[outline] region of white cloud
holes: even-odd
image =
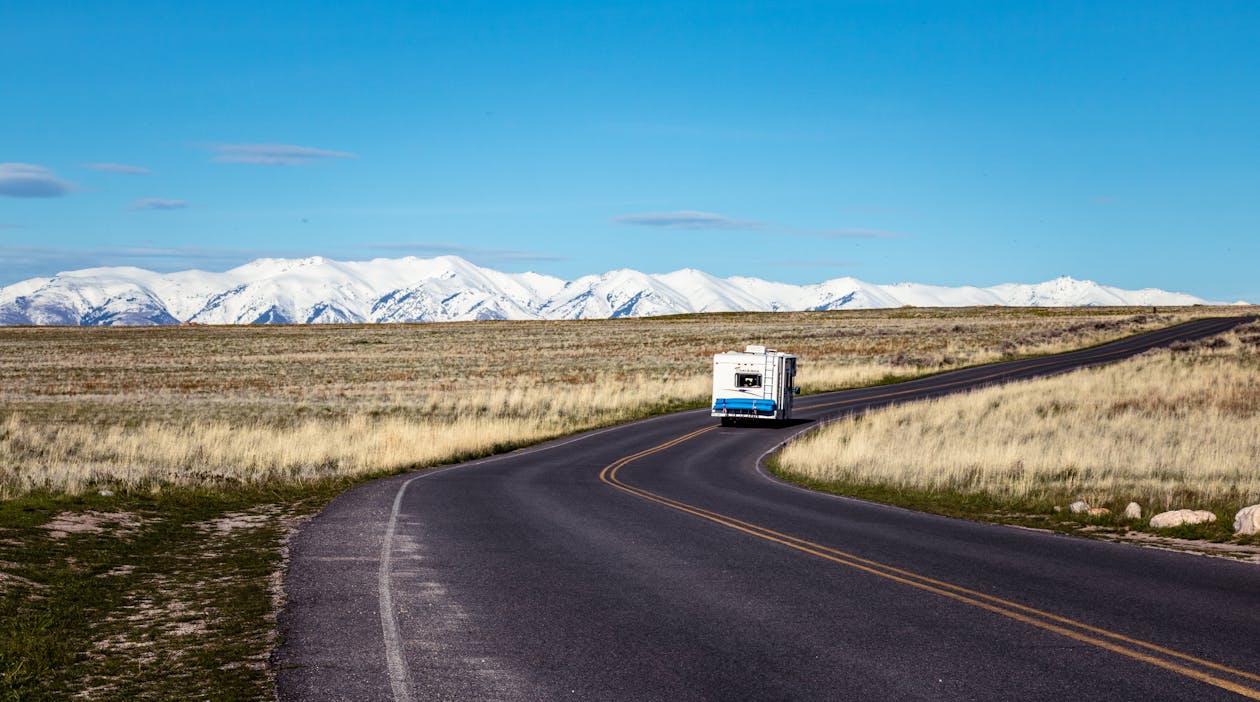
[[[719,214],[696,211],[675,211],[668,212],[632,214],[613,217],[614,222],[632,225],[674,229],[697,230],[734,230],[749,231],[763,229],[766,225],[762,222],[732,218]]]
[[[290,166],[300,166],[309,165],[319,160],[332,158],[339,159],[358,158],[353,153],[293,145],[279,144],[238,143],[234,144],[215,144],[210,147],[218,154],[211,160],[222,163],[237,163],[261,165]]]
[[[188,207],[188,203],[182,200],[155,198],[146,198],[135,201],[130,209],[137,210],[170,210],[183,209]]]
[[[79,188],[76,184],[57,178],[50,169],[39,165],[18,163],[0,163],[0,195],[23,198],[43,198],[64,196]]]
[[[101,162],[99,163],[87,163],[81,164],[83,168],[99,171],[117,174],[136,175],[147,175],[152,172],[148,169],[143,167],[125,164]]]

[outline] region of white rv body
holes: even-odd
[[[739,419],[757,419],[782,421],[790,418],[795,392],[796,356],[757,345],[750,345],[742,352],[728,352],[716,354],[713,361],[713,390],[711,408],[712,416],[721,417],[725,425]]]

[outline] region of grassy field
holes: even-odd
[[[703,315],[642,320],[315,327],[0,328],[0,699],[269,699],[269,666],[286,534],[340,490],[371,477],[494,452],[558,435],[707,402],[711,354],[763,342],[798,353],[806,392],[881,382],[1009,357],[1089,345],[1223,310],[1021,309],[907,310],[829,313]]]
[[[1130,500],[1140,503],[1147,519],[1155,512],[1179,508],[1211,509],[1219,514],[1216,524],[1184,530],[1187,535],[1228,538],[1235,511],[1260,499],[1260,323],[1252,323],[1220,337],[1146,354],[1135,359],[1051,379],[996,388],[883,410],[831,425],[785,448],[776,464],[783,475],[840,492],[902,502],[913,498],[919,507],[935,502],[937,511],[1028,513],[1047,515],[1077,499],[1112,511],[1091,520],[1095,525],[1142,526],[1125,522],[1118,515]],[[1079,516],[1060,513],[1062,519],[1080,520]]]
[[[1044,353],[1096,343],[1208,312],[1203,308],[1155,314],[1123,310],[902,310],[834,313],[705,315],[647,320],[312,327],[0,328],[0,498],[36,491],[72,494],[92,489],[139,490],[167,487],[300,482],[428,465],[708,401],[711,353],[762,341],[790,349],[802,358],[800,380],[806,393],[870,383],[1025,354]]]
[[[140,494],[63,496],[30,495],[0,503],[0,568],[0,700],[273,700],[270,653],[277,641],[275,618],[281,595],[279,575],[288,531],[350,483],[327,480],[319,485],[223,490],[186,489]]]

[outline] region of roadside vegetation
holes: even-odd
[[[1235,312],[1210,309],[910,309],[822,313],[722,314],[631,320],[304,327],[0,328],[0,699],[269,699],[280,573],[287,533],[340,491],[364,479],[497,452],[556,436],[708,402],[711,354],[762,342],[798,353],[805,393],[890,381],[989,361],[1087,346],[1201,316]]]
[[[0,568],[0,700],[261,700],[273,698],[270,653],[277,641],[276,616],[285,539],[292,527],[350,484],[331,480],[319,486],[233,489],[229,491],[190,489],[119,495],[32,495],[0,503]]]
[[[1065,529],[1142,529],[1153,513],[1180,508],[1209,509],[1218,515],[1215,523],[1180,528],[1175,535],[1230,540],[1236,510],[1260,501],[1260,323],[1254,322],[1225,335],[1148,353],[1131,360],[1044,380],[985,389],[966,394],[889,408],[832,424],[786,447],[776,460],[780,475],[823,489],[940,512],[1007,521],[1017,520]],[[1063,508],[1077,499],[1110,512],[1091,516],[1070,513]],[[1125,520],[1121,513],[1131,500],[1143,506],[1143,520]]]
[[[711,354],[763,341],[794,351],[802,358],[799,380],[806,393],[881,382],[1019,355],[1047,353],[1094,344],[1206,313],[1204,308],[1157,314],[1120,310],[900,310],[838,313],[730,314],[604,321],[305,327],[49,328],[0,328],[0,499],[36,491],[74,494],[99,488],[117,490],[295,483],[423,466],[483,454],[568,433],[708,402]]]

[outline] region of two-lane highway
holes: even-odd
[[[801,398],[796,407],[803,422],[786,427],[718,427],[706,411],[684,412],[576,436],[494,458],[376,481],[343,494],[294,538],[277,658],[281,700],[576,699],[645,700],[818,699],[1003,699],[1054,696],[1084,699],[1260,698],[1260,568],[1252,565],[951,519],[806,491],[766,476],[758,460],[793,435],[842,414],[1117,360],[1156,346],[1218,333],[1244,320],[1204,320],[1075,353],[968,369],[901,384]]]

